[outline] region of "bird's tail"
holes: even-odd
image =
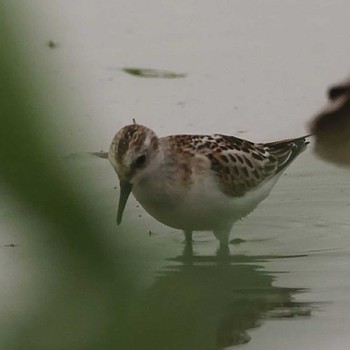
[[[277,158],[278,162],[278,168],[276,174],[283,170],[290,165],[297,156],[304,151],[309,143],[306,138],[312,135],[307,135],[301,137],[266,143],[264,145],[269,153],[273,156]]]

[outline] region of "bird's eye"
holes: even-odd
[[[138,157],[135,162],[136,167],[140,167],[145,163],[146,157],[145,155],[142,155]]]

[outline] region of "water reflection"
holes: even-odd
[[[259,256],[252,257],[240,255],[231,256],[220,250],[216,256],[195,256],[188,245],[184,250],[183,255],[169,260],[179,262],[177,266],[170,265],[159,273],[154,284],[139,297],[133,307],[130,323],[133,329],[130,348],[137,349],[196,349],[205,350],[222,349],[229,346],[247,343],[250,339],[249,330],[259,326],[263,318],[269,317],[269,313],[273,311],[273,317],[289,317],[303,314],[296,311],[303,307],[305,315],[310,315],[305,310],[309,305],[293,302],[293,295],[302,290],[294,288],[281,288],[273,286],[274,277],[261,269],[261,262],[277,257]],[[280,314],[277,310],[284,310]]]

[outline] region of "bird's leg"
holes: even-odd
[[[184,247],[182,256],[183,260],[187,263],[192,263],[194,253],[193,251],[193,247],[191,243],[186,243]]]
[[[192,231],[190,230],[185,230],[184,232],[186,245],[192,245]]]
[[[219,248],[217,250],[217,254],[216,252],[217,257],[221,259],[225,259],[229,257],[230,255],[230,249],[228,245],[224,245],[220,244]]]
[[[215,236],[219,241],[220,243],[220,247],[228,247],[229,241],[230,231],[231,227],[223,229],[215,230],[213,232]]]
[[[217,251],[217,257],[221,259],[225,259],[230,256],[229,240],[230,230],[231,226],[229,229],[225,229],[217,230],[213,231],[213,232],[215,236],[219,241],[220,243],[219,247]]]

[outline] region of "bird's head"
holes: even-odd
[[[120,180],[120,194],[117,218],[117,224],[120,224],[126,203],[132,189],[132,186],[136,179],[141,175],[152,160],[152,155],[158,150],[158,138],[154,132],[148,128],[135,123],[134,124],[128,125],[119,130],[113,139],[109,151],[108,157]]]

